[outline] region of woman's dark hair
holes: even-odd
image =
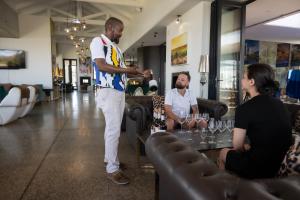
[[[275,76],[274,72],[272,68],[272,67],[267,64],[253,64],[249,66],[248,65],[247,72],[248,79],[254,79],[256,88],[259,93],[265,95],[274,95],[274,94],[276,90],[276,85],[274,80]]]

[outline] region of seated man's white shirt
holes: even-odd
[[[180,116],[180,111],[184,111],[185,116],[186,115],[190,113],[191,106],[196,105],[197,105],[197,101],[195,97],[189,89],[187,89],[183,97],[179,92],[178,94],[177,88],[175,88],[167,92],[165,99],[165,103],[166,105],[170,105],[172,107],[172,111],[175,115]]]

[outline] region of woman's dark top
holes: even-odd
[[[247,178],[267,178],[276,176],[286,152],[292,143],[291,125],[289,115],[287,110],[281,101],[270,96],[264,95],[259,95],[254,97],[237,108],[235,118],[235,127],[237,128],[246,129],[246,134],[250,142],[251,148],[249,151],[241,152],[230,150],[227,155],[225,168],[236,173],[240,176]]]

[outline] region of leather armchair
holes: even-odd
[[[166,133],[155,133],[149,137],[146,143],[146,150],[147,156],[153,164],[157,173],[156,184],[158,184],[156,191],[156,196],[163,200],[180,200],[217,199],[236,199],[251,200],[255,199],[264,200],[271,200],[282,199],[291,200],[298,199],[300,194],[300,177],[297,175],[283,178],[254,180],[248,180],[240,178],[225,171],[218,169],[216,165],[202,154],[194,150],[184,142],[178,140],[176,136]]]

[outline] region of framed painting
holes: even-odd
[[[287,67],[289,64],[290,46],[290,44],[286,43],[280,43],[278,44],[277,45],[277,52],[276,67]]]
[[[175,37],[171,40],[171,65],[174,65],[187,64],[187,46],[188,48],[187,41],[187,33],[184,33]]]
[[[276,43],[272,42],[270,42],[260,41],[259,50],[259,62],[262,63],[268,64],[273,67],[277,66],[276,65],[277,46]]]
[[[255,64],[259,62],[259,41],[253,40],[246,40],[245,43],[245,59],[244,63],[247,64]]]
[[[300,45],[298,44],[296,45],[292,45],[291,60],[291,66],[300,66]]]

